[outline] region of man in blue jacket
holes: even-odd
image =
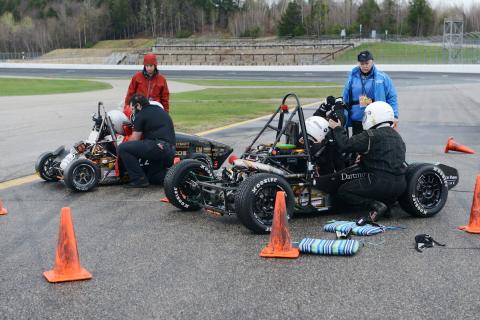
[[[395,120],[393,128],[397,127],[399,114],[398,110],[397,93],[392,81],[387,74],[377,69],[373,62],[373,55],[368,51],[361,51],[358,56],[359,66],[352,69],[345,84],[343,95],[344,103],[351,108],[349,115],[349,127],[351,125],[353,136],[363,131],[362,125],[362,121],[364,114],[365,107],[373,102],[378,101],[386,102],[393,108]]]

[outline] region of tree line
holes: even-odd
[[[347,36],[360,33],[367,37],[373,29],[380,34],[422,36],[442,34],[444,18],[452,16],[463,18],[465,31],[480,31],[480,5],[473,6],[470,10],[465,12],[463,8],[454,6],[442,9],[433,9],[426,0],[279,0],[275,1],[261,0],[65,0],[0,0],[0,52],[46,52],[55,48],[78,47],[90,47],[98,41],[106,39],[121,39],[137,37],[160,37],[185,38],[194,35],[212,35],[220,37],[258,37],[274,35],[285,36],[308,36],[319,37],[327,35],[340,35],[341,30],[345,29]]]

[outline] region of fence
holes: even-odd
[[[38,57],[42,55],[40,52],[0,52],[0,61],[13,60],[21,60],[32,59]]]

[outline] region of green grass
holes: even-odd
[[[371,51],[375,59],[375,63],[386,64],[444,64],[448,63],[448,51],[441,46],[437,46],[410,44],[387,42],[379,42],[377,43],[367,43],[338,55],[333,62],[335,64],[356,64],[358,53],[364,50]],[[480,60],[480,49],[476,48],[464,48],[463,55],[463,63],[478,63]]]
[[[106,40],[97,42],[92,48],[97,49],[111,49],[126,48],[139,49],[146,48],[150,49],[155,43],[155,39],[126,39],[122,40]]]
[[[259,116],[271,114],[280,105],[282,97],[290,91],[285,89],[246,89],[240,88],[235,90],[227,89],[207,89],[200,91],[178,93],[171,95],[170,110],[177,131],[188,132],[198,132],[245,120],[254,118]],[[301,103],[306,104],[302,99],[312,99],[319,100],[329,95],[340,95],[342,88],[303,88],[291,90],[299,96]],[[290,99],[286,102],[291,106],[295,105],[293,99]]]
[[[38,79],[10,78],[0,78],[0,96],[14,96],[37,95],[47,94],[70,93],[100,90],[109,89],[113,87],[110,84],[102,82],[83,80],[60,80]]]
[[[218,79],[212,80],[208,79],[204,80],[188,79],[177,79],[177,81],[182,82],[198,85],[209,86],[298,86],[307,87],[326,86],[339,85],[338,83],[332,82],[313,82],[291,81],[281,81],[259,80],[216,80]]]

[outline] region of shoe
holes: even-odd
[[[125,185],[126,188],[144,188],[149,186],[150,185],[147,179],[143,178],[138,180],[132,181]]]
[[[369,216],[371,220],[371,221],[375,222],[385,216],[388,210],[388,207],[383,203],[379,201],[374,201],[371,205],[372,210],[369,212]]]

